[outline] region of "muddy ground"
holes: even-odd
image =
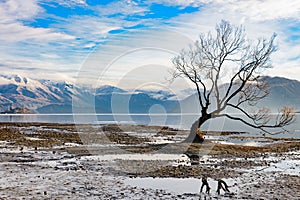
[[[1,123],[0,128],[0,199],[124,199],[235,199],[300,199],[300,180],[299,175],[300,163],[300,141],[296,139],[277,139],[264,136],[252,138],[258,140],[269,141],[268,145],[249,146],[234,144],[221,144],[212,139],[208,139],[202,144],[190,144],[181,142],[189,132],[165,127],[152,126],[116,125],[83,125],[61,124],[31,123]],[[221,179],[226,181],[232,180],[229,188],[236,188],[229,193],[223,192],[219,195],[215,193],[216,188],[212,188],[210,194],[197,192],[178,193],[158,188],[145,188],[126,184],[127,180],[146,177],[165,178],[194,178],[199,179],[199,187],[204,176],[213,181]],[[231,132],[206,132],[205,135],[211,137],[220,136],[244,139],[243,133]],[[158,157],[148,159],[154,155]]]

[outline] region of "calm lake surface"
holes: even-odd
[[[50,123],[73,124],[73,123],[78,124],[112,124],[116,123],[121,124],[154,125],[163,126],[168,126],[173,128],[184,129],[188,130],[191,126],[194,121],[199,117],[194,114],[127,114],[0,114],[0,122],[45,122]],[[239,131],[248,132],[252,135],[258,135],[262,133],[259,130],[250,128],[241,124],[238,122],[229,120],[224,118],[209,120],[204,126],[203,129],[207,130],[220,131]],[[296,138],[300,139],[300,114],[297,114],[297,118],[295,122],[287,128],[291,133],[277,135],[274,137],[281,137]]]

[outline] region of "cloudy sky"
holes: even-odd
[[[163,77],[168,68],[171,67],[170,59],[183,48],[196,39],[199,33],[214,29],[215,25],[223,19],[235,24],[243,24],[250,38],[270,37],[275,31],[278,36],[276,42],[279,49],[272,57],[273,68],[266,73],[269,75],[286,77],[300,80],[300,0],[294,0],[200,0],[131,0],[117,1],[95,0],[0,0],[0,65],[1,73],[8,74],[20,74],[27,77],[76,81],[78,76],[85,76],[87,82],[95,78],[104,82],[113,84],[117,76],[118,82],[127,82],[123,80],[138,81],[137,74],[149,82],[156,82],[155,76]],[[160,67],[164,69],[162,73],[156,73]]]

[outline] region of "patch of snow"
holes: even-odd
[[[35,141],[40,141],[45,140],[45,139],[33,137],[25,137],[25,139]]]
[[[107,154],[103,155],[85,156],[81,157],[81,159],[88,160],[108,161],[117,160],[159,160],[178,160],[187,159],[181,154]]]
[[[147,143],[152,144],[163,144],[173,143],[177,142],[173,140],[175,139],[171,139],[168,137],[154,137],[156,138],[152,138],[151,137],[152,141]]]
[[[7,141],[0,141],[0,145],[5,145],[10,143]]]
[[[64,143],[64,146],[69,147],[76,147],[81,145],[77,143],[76,143]]]
[[[258,167],[254,170],[256,171],[263,172],[263,173],[268,172],[280,172],[284,174],[292,175],[296,175],[299,176],[300,174],[300,162],[299,158],[298,160],[287,159],[283,159],[276,163],[271,163],[270,166],[265,167]]]
[[[224,136],[214,136],[206,135],[205,137],[206,139],[211,141],[214,143],[230,145],[236,145],[251,146],[255,146],[257,147],[264,146],[281,142],[282,141],[273,141],[273,140],[260,137],[255,138],[251,138],[239,137],[240,136],[234,137],[234,135]],[[245,134],[241,135],[244,136],[244,135]]]
[[[99,129],[103,128],[103,125],[92,125],[91,127],[94,129]]]
[[[211,141],[214,143],[220,144],[233,145],[237,145],[235,143],[224,141]]]
[[[261,143],[253,141],[249,141],[249,142],[242,143],[241,145],[246,146],[263,146]]]
[[[4,147],[2,148],[1,146],[0,151],[0,153],[20,153],[20,149],[19,148],[11,147]]]

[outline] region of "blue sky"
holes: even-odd
[[[300,80],[300,0],[234,0],[228,1],[214,0],[131,0],[117,1],[94,0],[0,0],[0,68],[2,73],[11,74],[20,74],[27,77],[76,81],[77,74],[83,71],[88,73],[87,63],[100,67],[97,71],[102,71],[104,66],[98,66],[110,61],[101,62],[107,58],[113,59],[130,47],[143,48],[143,41],[149,46],[153,42],[160,48],[172,49],[173,53],[168,54],[151,51],[138,52],[134,55],[122,56],[122,61],[115,62],[109,70],[110,77],[105,81],[114,80],[116,76],[122,76],[128,72],[129,66],[136,66],[158,64],[166,66],[170,65],[169,61],[179,48],[187,46],[188,42],[196,40],[199,33],[213,30],[216,24],[224,19],[236,24],[243,24],[250,38],[269,37],[274,32],[278,33],[277,42],[279,49],[272,58],[274,68],[267,72],[269,75],[286,77]],[[89,61],[94,53],[107,56],[96,62]],[[136,39],[147,35],[147,41]],[[150,30],[151,34],[144,34],[144,30]],[[181,35],[190,39],[185,40]],[[165,38],[159,37],[164,34]]]

